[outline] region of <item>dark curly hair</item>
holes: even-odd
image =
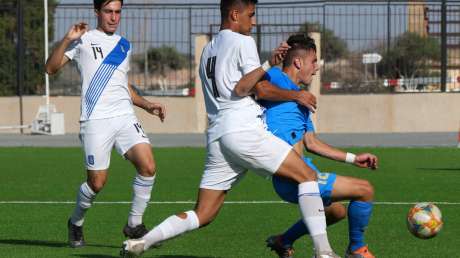
[[[304,51],[308,51],[312,50],[316,52],[316,45],[314,39],[313,39],[306,34],[296,34],[290,36],[287,41],[287,44],[291,47],[287,52],[286,56],[283,62],[283,66],[286,67],[290,65],[295,57],[297,57],[300,53]]]

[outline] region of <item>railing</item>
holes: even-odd
[[[322,73],[322,94],[355,94],[372,93],[460,91],[460,3],[453,1],[436,1],[410,2],[404,1],[298,1],[294,2],[262,3],[257,5],[257,25],[252,32],[257,43],[261,60],[277,45],[293,33],[317,31],[322,33],[321,54],[324,61]],[[122,20],[118,33],[129,39],[133,45],[133,54],[131,62],[130,81],[142,93],[148,95],[186,95],[193,91],[195,77],[194,70],[194,36],[200,34],[214,35],[219,29],[220,17],[218,4],[127,4],[123,8]],[[44,94],[44,87],[40,76],[43,71],[43,50],[34,41],[43,40],[42,36],[26,32],[41,30],[42,24],[26,15],[25,23],[25,54],[23,94]],[[97,25],[92,4],[59,4],[50,8],[51,46],[60,40],[73,23],[84,20],[93,28]],[[15,26],[15,8],[0,6],[0,19],[10,21],[1,26],[13,26],[6,30],[6,38],[0,41],[0,46],[10,50],[5,56],[5,60],[0,69],[2,76],[2,95],[17,95],[15,56],[17,38]],[[74,66],[68,66],[56,76],[51,77],[51,95],[80,95],[80,77]],[[368,53],[381,55],[381,62],[364,64],[363,55]],[[39,15],[44,7],[29,4],[23,8],[25,13]],[[387,82],[396,80],[407,82],[403,84],[392,84]],[[410,46],[419,42],[416,48]]]

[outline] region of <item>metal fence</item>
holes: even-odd
[[[257,4],[257,25],[252,33],[257,43],[262,61],[271,50],[293,33],[316,31],[322,33],[321,54],[323,61],[322,72],[322,93],[358,94],[371,93],[460,91],[460,3],[456,1],[429,1],[417,2],[395,1],[369,1],[363,2],[341,1],[298,1],[294,3],[285,2]],[[121,24],[118,33],[129,39],[133,45],[133,54],[131,62],[130,80],[144,95],[189,95],[194,85],[194,37],[200,34],[213,35],[219,31],[220,16],[218,4],[128,4],[124,6]],[[50,46],[59,41],[73,23],[84,20],[89,23],[91,28],[95,28],[96,22],[92,4],[60,4],[53,7],[54,15],[50,22],[54,34],[50,39]],[[68,66],[51,79],[51,95],[80,95],[80,78],[75,66]],[[44,87],[37,83],[26,87],[25,94],[44,94]],[[25,75],[43,67],[39,65],[25,65]],[[44,8],[30,5],[24,8],[34,8],[38,14]],[[36,50],[26,43],[26,54]],[[14,74],[14,65],[9,65],[7,73]],[[39,26],[40,24],[25,24],[25,26]],[[0,7],[0,17],[5,13]],[[377,60],[365,59],[370,56]],[[9,91],[12,95],[18,91]]]
[[[192,72],[193,68],[191,21],[191,7],[185,6],[144,4],[146,5],[126,4],[123,9],[122,19],[118,33],[129,39],[133,47],[131,63],[131,70],[129,76],[130,82],[138,88],[144,95],[188,95],[188,91],[193,85],[194,76]],[[54,20],[56,35],[53,42],[60,40],[72,24],[78,21],[87,21],[92,29],[96,27],[96,21],[92,5],[64,4],[57,6]],[[79,75],[73,67],[68,67],[53,83],[54,94],[79,94],[80,88],[74,86],[79,84]]]

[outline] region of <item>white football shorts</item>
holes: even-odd
[[[90,120],[81,122],[80,127],[80,138],[85,156],[85,163],[87,170],[104,170],[109,168],[111,152],[114,146],[117,151],[122,156],[131,148],[135,145],[141,143],[151,144],[149,140],[138,120],[134,114],[129,114],[111,118]]]
[[[276,172],[291,150],[292,146],[275,136],[270,132],[261,127],[256,130],[230,133],[222,136],[218,139],[208,144],[207,149],[207,157],[204,171],[200,185],[200,188],[215,190],[230,190],[244,175],[248,169],[262,176],[271,176]]]

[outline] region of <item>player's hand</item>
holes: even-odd
[[[368,168],[374,170],[378,168],[378,159],[375,155],[368,153],[363,153],[356,156],[354,164],[355,165],[362,168]]]
[[[311,93],[307,91],[303,90],[301,90],[300,92],[299,90],[296,100],[297,103],[308,108],[312,113],[315,113],[317,106],[316,97]]]
[[[164,121],[166,114],[165,106],[163,104],[157,103],[153,103],[149,102],[145,109],[147,112],[160,118],[161,122],[165,122]]]
[[[273,66],[280,64],[284,59],[288,50],[290,47],[286,42],[282,42],[278,47],[274,49],[271,55],[271,57],[269,61],[270,65]]]
[[[69,30],[65,36],[66,39],[70,41],[73,41],[80,38],[83,34],[89,30],[89,27],[87,23],[81,22],[80,23],[74,24]]]

